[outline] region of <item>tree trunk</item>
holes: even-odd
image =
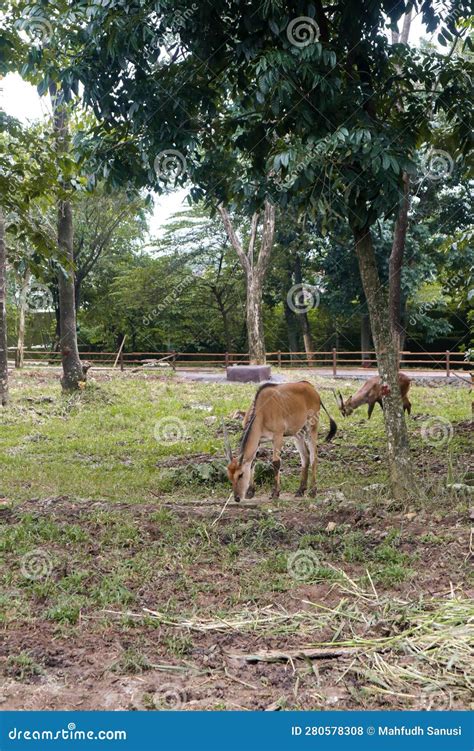
[[[389,261],[389,306],[391,327],[398,353],[403,348],[401,341],[403,334],[402,318],[401,283],[403,262],[408,224],[409,200],[409,193],[410,187],[408,174],[403,172],[403,194],[394,228],[394,233],[391,253]],[[412,7],[408,4],[403,20],[402,32],[396,41],[404,45],[408,45],[408,39],[411,25],[412,13]],[[401,104],[397,101],[396,106],[399,111],[403,110]]]
[[[362,360],[364,364],[364,367],[369,367],[371,359],[370,352],[372,348],[371,336],[370,319],[368,314],[362,314],[360,322],[360,334],[361,342]]]
[[[287,330],[288,344],[290,353],[299,351],[298,336],[298,324],[296,319],[296,315],[289,306],[285,294],[284,307],[284,312]],[[291,284],[287,287],[290,288]]]
[[[247,328],[249,355],[250,364],[264,364],[266,360],[265,340],[263,324],[262,307],[263,287],[261,278],[258,274],[252,273],[247,279],[247,301],[246,308]]]
[[[409,198],[409,176],[404,172],[403,179],[403,197],[395,224],[391,253],[389,261],[389,301],[390,321],[394,338],[398,352],[400,349],[400,343],[401,335],[403,330],[401,318],[401,281],[403,262],[408,224]]]
[[[314,346],[308,316],[306,312],[302,311],[298,313],[302,332],[305,351],[309,362],[311,363],[313,359],[312,355],[314,351]],[[300,257],[296,254],[295,261],[295,282],[298,286],[302,284],[302,274]]]
[[[75,305],[76,315],[79,310],[81,302],[82,280],[75,275],[74,283],[74,287]]]
[[[265,201],[260,247],[257,260],[254,256],[259,220],[259,216],[256,212],[252,217],[248,247],[245,251],[236,233],[227,210],[222,205],[218,206],[227,235],[230,242],[236,252],[246,276],[246,322],[250,364],[265,364],[266,356],[262,310],[263,286],[273,244],[275,228],[275,208],[269,201]]]
[[[77,337],[75,298],[73,236],[73,220],[71,203],[67,200],[58,200],[57,236],[60,254],[65,258],[66,272],[60,270],[58,275],[60,331],[60,345],[62,360],[63,376],[61,380],[61,384],[64,391],[73,391],[79,389],[81,384],[86,380],[79,355]],[[58,154],[66,152],[69,144],[69,138],[67,114],[65,106],[58,97],[55,87],[51,88],[54,117],[54,125]]]
[[[291,253],[287,252],[285,256],[285,271],[284,290],[282,290],[283,298],[284,313],[287,331],[288,347],[290,353],[298,352],[300,350],[299,339],[299,333],[300,329],[295,312],[289,306],[287,297],[287,293],[294,283],[293,278],[293,272],[294,272]],[[290,355],[290,361],[294,358]]]
[[[406,45],[408,44],[408,39],[411,25],[412,15],[412,7],[408,7],[404,17],[401,35],[400,34],[399,41],[400,43]]]
[[[19,304],[19,315],[18,326],[17,345],[15,359],[15,367],[19,369],[23,368],[24,360],[25,325],[26,321],[27,294],[29,289],[31,274],[28,270],[26,270],[20,293]]]
[[[408,442],[408,438],[398,380],[398,349],[393,340],[387,300],[379,277],[370,229],[354,229],[354,235],[361,278],[368,305],[371,327],[375,345],[379,373],[383,384],[388,386],[390,390],[384,400],[384,418],[385,422],[390,483],[393,495],[399,501],[415,490],[414,477]]]
[[[8,399],[8,365],[7,330],[6,303],[6,254],[5,231],[5,225],[3,211],[0,207],[0,406],[6,406]]]
[[[407,305],[406,297],[403,297],[401,303],[401,328],[399,342],[399,348],[401,354],[404,351],[406,343],[406,303]],[[400,363],[402,360],[402,355],[400,354]]]
[[[80,388],[80,383],[86,381],[79,355],[77,339],[74,288],[74,277],[72,269],[73,261],[73,234],[72,209],[69,201],[60,201],[58,207],[58,243],[60,251],[66,258],[69,268],[66,272],[60,271],[58,276],[60,321],[60,339],[63,373],[61,381],[62,386],[65,391],[72,391]]]

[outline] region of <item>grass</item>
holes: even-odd
[[[259,692],[244,700],[238,693],[262,678],[261,693],[289,708],[324,707],[324,681],[346,687],[345,707],[384,707],[391,691],[396,707],[418,706],[420,690],[428,706],[467,706],[471,686],[467,664],[472,628],[472,605],[467,596],[469,584],[469,497],[449,488],[449,484],[468,481],[470,397],[467,388],[412,388],[413,417],[408,424],[420,484],[404,504],[394,503],[387,485],[382,415],[377,409],[369,423],[361,410],[348,419],[338,418],[339,433],[334,443],[320,448],[318,499],[293,499],[300,467],[295,452],[285,450],[282,499],[269,502],[268,462],[261,460],[258,494],[249,506],[231,504],[218,523],[214,523],[228,494],[220,420],[225,419],[235,446],[241,427],[230,416],[250,403],[255,387],[173,382],[173,377],[120,376],[91,383],[81,395],[61,397],[56,379],[24,373],[14,376],[11,406],[1,414],[0,547],[0,624],[10,650],[0,667],[8,676],[24,682],[41,680],[54,669],[42,664],[51,644],[63,644],[66,656],[75,643],[90,638],[99,655],[98,682],[111,672],[129,675],[186,671],[226,683],[225,697],[218,691],[202,700],[205,707],[257,706]],[[298,666],[296,688],[272,671],[230,679],[220,656],[224,648],[255,649],[262,645],[349,644],[358,650],[356,659],[328,666],[322,686],[314,687],[314,670]],[[423,439],[421,427],[428,416],[448,419],[454,428],[448,445],[431,445]],[[160,707],[164,703],[144,686],[142,708]],[[329,392],[334,382],[321,379],[317,385],[336,416]],[[336,383],[346,397],[354,390],[354,383]],[[307,556],[302,569],[292,567],[297,556]]]
[[[32,679],[33,677],[41,675],[43,671],[42,667],[26,652],[21,652],[18,654],[9,656],[6,662],[6,674],[16,678],[20,681],[24,681]]]
[[[26,373],[13,384],[11,409],[2,417],[3,430],[0,435],[0,453],[2,460],[2,493],[19,501],[31,497],[37,488],[44,495],[69,495],[91,499],[142,501],[160,492],[189,491],[205,496],[208,492],[207,479],[185,465],[188,454],[209,454],[218,464],[223,464],[224,451],[220,423],[237,409],[248,406],[254,392],[253,386],[230,387],[225,384],[180,384],[178,389],[169,379],[115,379],[90,385],[86,391],[76,396],[60,397],[56,380],[27,378]],[[385,475],[383,463],[384,445],[381,412],[377,409],[368,424],[363,407],[350,418],[339,418],[340,433],[350,438],[350,446],[343,440],[338,443],[338,462],[320,466],[320,487],[343,487],[347,482],[347,471],[352,468],[356,484],[367,484],[367,465],[370,461],[370,481],[383,482]],[[471,415],[467,389],[449,387],[430,389],[414,386],[412,397],[415,415],[441,416],[451,421],[467,420]],[[411,422],[415,451],[445,454],[446,446],[428,447],[422,442],[418,423]],[[172,415],[178,422],[178,432],[167,441],[158,426]],[[454,434],[450,446],[454,461],[457,450],[467,446],[468,436]],[[164,467],[157,472],[157,463],[183,456],[184,467]],[[355,389],[350,382],[337,382],[345,397]],[[291,476],[288,489],[296,487],[297,477]],[[354,459],[354,447],[360,451],[360,463]],[[321,380],[324,389],[330,388],[333,383]],[[207,425],[205,420],[215,416],[216,421]],[[330,410],[336,415],[336,406],[333,402]],[[217,473],[217,480],[225,478]]]

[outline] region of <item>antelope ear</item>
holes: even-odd
[[[345,417],[345,410],[344,401],[342,396],[340,392],[336,393],[335,389],[333,389],[334,396],[339,410]]]
[[[381,396],[386,396],[390,394],[391,392],[390,386],[389,386],[385,384],[381,386]]]

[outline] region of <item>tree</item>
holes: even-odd
[[[110,346],[111,336],[114,345],[125,333],[132,349],[158,350],[177,349],[181,351],[243,351],[245,344],[245,325],[242,331],[245,309],[245,281],[234,252],[230,245],[219,217],[212,217],[199,205],[171,217],[160,236],[148,242],[146,253],[130,232],[129,241],[124,237],[114,253],[103,255],[92,272],[84,289],[84,305],[80,317],[81,335],[89,340],[93,345]],[[238,222],[238,228],[245,238],[248,230],[247,224]],[[109,305],[102,305],[105,298]]]
[[[122,252],[127,252],[135,246],[137,251],[145,241],[144,235],[147,228],[146,215],[151,208],[150,202],[138,196],[122,191],[107,191],[104,185],[98,184],[93,192],[77,192],[73,200],[73,208],[75,213],[74,250],[74,287],[76,312],[81,308],[83,287],[101,259],[108,254],[119,258]]]
[[[267,199],[265,203],[262,224],[261,240],[258,255],[256,257],[256,246],[258,227],[260,219],[259,213],[255,212],[252,217],[248,244],[245,251],[236,233],[228,211],[220,204],[219,209],[229,240],[238,257],[245,274],[247,291],[246,316],[248,343],[250,364],[265,364],[266,357],[265,342],[263,326],[262,305],[263,285],[273,244],[275,229],[275,208]]]
[[[49,238],[43,227],[32,219],[31,206],[41,202],[56,178],[56,174],[51,157],[51,145],[40,129],[33,127],[23,129],[17,121],[0,110],[0,211],[1,215],[0,264],[0,348],[2,352],[0,359],[0,400],[5,406],[8,395],[7,318],[6,298],[7,280],[7,258],[6,237],[7,229],[11,240],[9,251],[15,251],[26,242],[34,244],[37,250],[37,258],[30,258],[31,266],[49,256],[52,250]],[[9,258],[13,262],[19,259]]]
[[[241,341],[242,329],[240,322],[245,316],[245,301],[246,297],[245,278],[238,258],[230,243],[221,219],[217,216],[211,217],[205,207],[199,204],[176,214],[168,221],[162,238],[156,241],[156,251],[172,257],[178,253],[183,265],[183,273],[189,274],[193,281],[186,285],[185,299],[195,313],[198,321],[202,320],[202,310],[213,310],[214,316],[206,316],[206,332],[208,336],[208,345],[211,350],[224,348],[227,352],[238,351],[248,345]],[[232,222],[233,229],[243,238],[242,242],[246,243],[249,231],[248,223],[235,216]],[[192,342],[188,341],[186,347],[192,346]]]
[[[59,262],[64,261],[60,266],[58,276],[61,346],[63,374],[61,382],[64,391],[79,389],[87,377],[80,361],[78,350],[74,296],[73,255],[73,224],[71,200],[71,190],[74,184],[73,161],[70,157],[69,120],[72,89],[66,81],[59,82],[58,70],[62,72],[65,60],[70,52],[62,45],[60,36],[53,34],[54,15],[63,12],[62,19],[69,30],[73,25],[76,30],[74,13],[69,13],[61,2],[61,8],[50,6],[47,20],[42,7],[23,0],[9,3],[8,13],[2,17],[3,34],[2,42],[7,54],[6,68],[10,70],[21,70],[22,75],[32,83],[36,83],[40,94],[50,93],[53,108],[54,160],[57,181],[52,192],[56,200],[57,212],[57,254]]]
[[[28,291],[30,291],[31,273],[29,269],[25,268],[21,277],[21,284],[19,292],[18,305],[18,324],[17,345],[15,357],[15,368],[22,369],[24,362],[24,353],[26,322],[27,300]]]
[[[59,252],[65,258],[65,266],[60,268],[58,276],[60,347],[63,372],[61,384],[64,391],[73,391],[79,389],[87,378],[80,359],[78,346],[75,298],[74,265],[73,216],[71,199],[67,194],[58,198],[57,207],[57,239]],[[58,158],[59,162],[63,155],[68,153],[69,147],[69,131],[67,105],[64,94],[58,91],[56,86],[50,85],[50,92],[53,104],[54,122],[54,129]]]

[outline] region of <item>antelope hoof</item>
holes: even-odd
[[[313,498],[315,498],[317,495],[317,489],[318,488],[314,487],[309,490],[309,496]]]
[[[278,499],[280,494],[280,491],[277,489],[273,489],[270,495],[270,499]]]
[[[299,487],[295,494],[295,497],[303,497],[306,491],[306,488],[302,487]]]
[[[246,494],[246,499],[251,499],[254,497],[255,493],[255,488],[252,486],[250,486],[247,491]]]

